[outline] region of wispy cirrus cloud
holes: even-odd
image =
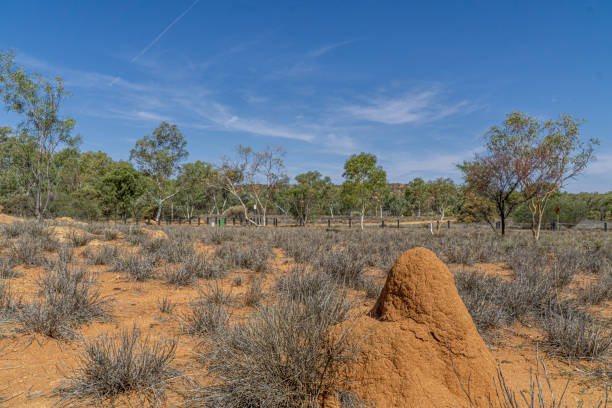
[[[440,101],[440,92],[434,88],[429,90],[408,94],[400,97],[382,98],[375,98],[371,103],[362,105],[350,105],[346,106],[341,109],[357,119],[391,125],[434,121],[463,111],[469,111],[474,108],[465,100],[453,103],[445,103]]]
[[[310,51],[307,55],[307,57],[316,58],[328,53],[337,48],[353,43],[356,40],[348,40],[344,41],[328,44],[314,50]]]

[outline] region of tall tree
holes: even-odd
[[[268,147],[262,152],[257,152],[249,147],[238,145],[235,158],[223,157],[219,172],[223,188],[231,195],[235,197],[243,209],[245,219],[252,224],[258,224],[249,217],[248,210],[249,198],[254,205],[254,210],[262,216],[265,225],[268,208],[274,194],[285,179],[283,172],[284,167],[282,159],[284,151],[280,146]]]
[[[413,214],[419,217],[421,216],[422,211],[426,209],[428,200],[428,195],[426,189],[425,181],[421,178],[417,177],[410,182],[407,187],[405,191],[404,195],[406,202]]]
[[[295,178],[297,183],[289,189],[290,212],[301,225],[305,226],[309,220],[311,214],[316,207],[321,204],[321,199],[323,195],[325,185],[327,178],[323,178],[321,174],[317,171],[311,171],[298,175]]]
[[[155,187],[154,198],[157,206],[156,221],[159,222],[161,216],[163,203],[177,194],[178,190],[168,192],[167,189],[169,180],[178,169],[181,162],[187,158],[188,154],[186,150],[186,141],[176,125],[172,125],[166,122],[162,122],[152,133],[152,135],[147,135],[136,142],[135,148],[130,151],[130,160],[134,161],[138,169],[146,175],[154,180]]]
[[[527,159],[530,145],[537,135],[539,125],[536,120],[520,112],[509,113],[501,126],[494,126],[484,135],[486,152],[482,154],[475,154],[474,159],[463,163],[458,166],[462,171],[469,191],[494,203],[501,226],[501,234],[504,235],[506,230],[506,221],[512,211],[526,199],[518,193],[522,180],[532,171],[531,164]]]
[[[433,213],[435,213],[438,221],[437,224],[437,231],[439,231],[441,223],[442,223],[447,209],[452,205],[457,198],[457,189],[452,179],[448,178],[438,178],[438,179],[431,181],[426,184],[427,193],[429,197],[429,206]]]
[[[120,162],[113,165],[111,169],[100,179],[98,188],[101,192],[101,200],[107,214],[115,212],[124,217],[134,213],[134,205],[137,199],[144,193],[146,186],[141,173],[134,169],[130,163],[124,162]]]
[[[343,184],[343,195],[347,201],[353,203],[360,211],[360,225],[362,230],[366,210],[371,204],[380,202],[383,193],[387,187],[386,173],[381,166],[377,166],[377,159],[375,155],[367,153],[353,154],[345,163],[343,176],[346,180]]]
[[[182,203],[185,210],[185,214],[186,218],[190,218],[194,216],[195,211],[204,209],[208,200],[212,201],[215,192],[213,187],[216,173],[211,164],[199,160],[193,163],[187,163],[182,166],[177,177],[177,184],[181,187],[181,191],[179,195],[179,199]]]
[[[572,179],[584,171],[593,158],[594,146],[600,142],[596,139],[590,139],[584,142],[580,137],[580,126],[585,122],[579,119],[575,119],[570,115],[560,115],[559,120],[549,120],[543,123],[537,122],[537,131],[530,141],[528,150],[523,153],[524,168],[530,170],[524,172],[520,182],[524,196],[528,197],[528,205],[531,215],[531,228],[533,236],[537,241],[539,239],[543,215],[550,197],[566,185],[567,181]]]
[[[72,119],[60,116],[60,108],[65,98],[71,95],[64,89],[62,78],[58,77],[53,81],[49,81],[37,74],[28,74],[24,68],[15,66],[13,53],[0,53],[0,93],[8,111],[12,111],[22,116],[22,120],[19,124],[16,133],[15,145],[21,152],[22,161],[18,163],[29,175],[28,189],[34,200],[34,212],[37,219],[41,221],[46,213],[52,193],[53,158],[56,150],[60,145],[74,146],[81,140],[71,134],[76,122]]]

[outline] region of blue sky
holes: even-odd
[[[608,191],[612,189],[612,121],[610,97],[612,90],[612,3],[608,1],[545,1],[291,2],[177,0],[91,1],[6,1],[1,2],[0,50],[14,49],[19,63],[44,74],[61,75],[74,95],[66,104],[64,113],[77,119],[77,132],[83,136],[82,150],[104,150],[116,159],[127,159],[134,142],[165,120],[177,124],[187,139],[190,158],[216,162],[238,144],[259,148],[280,143],[286,150],[285,164],[291,177],[314,168],[340,182],[343,163],[350,154],[363,151],[375,153],[393,182],[407,182],[416,177],[450,176],[461,181],[455,164],[471,157],[482,146],[482,134],[514,109],[545,119],[569,112],[588,121],[582,130],[585,137],[599,137],[598,160],[567,190],[574,191]],[[14,117],[1,112],[0,123],[14,124]]]

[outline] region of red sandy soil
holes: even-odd
[[[538,330],[518,325],[499,332],[497,337],[485,347],[457,294],[447,269],[437,258],[425,253],[409,255],[421,259],[430,269],[418,269],[419,279],[409,280],[402,277],[401,269],[414,271],[407,259],[401,259],[377,305],[355,292],[355,297],[361,299],[361,305],[356,309],[358,333],[370,334],[364,339],[365,353],[374,356],[373,349],[386,359],[371,363],[355,373],[355,390],[371,397],[380,397],[380,407],[401,406],[468,406],[448,358],[448,349],[443,347],[448,339],[456,368],[466,387],[469,379],[471,393],[478,399],[492,388],[487,378],[495,374],[495,366],[501,366],[507,383],[517,392],[529,390],[529,370],[535,367],[537,342],[542,339]],[[199,340],[181,333],[181,318],[189,309],[189,304],[198,298],[199,288],[205,288],[208,282],[202,280],[196,287],[178,288],[155,279],[142,283],[128,281],[122,273],[104,271],[106,267],[87,267],[97,276],[97,286],[102,294],[112,300],[113,319],[109,322],[89,324],[80,328],[79,333],[85,339],[104,333],[113,333],[136,324],[150,338],[173,338],[178,340],[177,357],[173,365],[191,375],[200,375],[204,370],[192,359]],[[76,363],[83,346],[81,340],[59,341],[31,334],[15,333],[10,324],[0,325],[0,395],[13,397],[4,405],[12,407],[51,407],[56,400],[50,393]],[[553,358],[540,351],[546,363],[557,397],[563,388],[569,376],[573,377],[564,400],[569,408],[582,401],[585,407],[596,406],[604,397],[605,380],[590,374],[598,367],[597,363]],[[219,282],[223,288],[231,291],[236,300],[232,316],[238,320],[254,310],[244,306],[242,299],[256,273],[240,270],[231,273]],[[30,298],[37,292],[36,280],[42,272],[41,268],[18,267],[23,276],[8,281],[14,293]],[[272,261],[274,272],[263,275],[263,286],[268,294],[276,278],[287,271],[294,263],[280,251],[275,249],[276,256]],[[424,389],[429,393],[438,386],[442,394],[413,402],[407,398],[415,391]],[[170,316],[160,313],[158,303],[165,296],[178,306]],[[193,246],[198,251],[209,253],[213,249],[198,243]],[[116,406],[139,406],[132,401],[120,401]],[[235,287],[233,282],[238,275],[243,276],[243,285]],[[126,241],[117,240],[106,244],[126,247]],[[415,295],[413,302],[406,304],[406,293]],[[169,403],[176,402],[175,396],[170,395]],[[381,383],[372,383],[371,378],[378,378]],[[609,304],[605,308],[608,314],[612,308]],[[399,406],[389,401],[403,401]]]

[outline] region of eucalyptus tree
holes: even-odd
[[[256,213],[261,215],[265,226],[267,212],[275,194],[285,181],[283,158],[285,152],[283,148],[279,146],[266,147],[262,152],[258,152],[249,147],[239,145],[236,149],[236,155],[232,157],[223,157],[219,172],[222,188],[235,198],[243,209],[245,219],[252,224],[258,223],[249,216],[249,206],[251,202]]]
[[[322,206],[323,202],[322,198],[325,192],[325,188],[327,184],[331,183],[330,177],[324,177],[317,171],[311,171],[297,175],[295,179],[297,183],[288,189],[289,201],[289,211],[300,224],[304,226],[309,222],[311,214],[318,208]]]
[[[377,159],[375,155],[367,153],[362,153],[358,154],[353,154],[345,163],[343,176],[345,179],[342,189],[342,194],[346,202],[350,203],[360,210],[360,226],[363,231],[364,225],[364,219],[367,208],[374,204],[378,204],[387,188],[386,173],[381,166],[377,166]]]
[[[20,167],[27,180],[27,191],[34,199],[34,214],[40,222],[47,211],[53,192],[52,177],[54,173],[53,160],[57,148],[63,145],[76,146],[81,138],[71,135],[76,123],[72,118],[59,116],[63,101],[71,95],[65,90],[62,79],[58,77],[50,81],[35,73],[29,73],[22,67],[16,66],[13,53],[0,53],[0,94],[8,110],[20,115],[21,119],[14,134],[13,149],[16,159],[14,165]]]
[[[542,221],[548,202],[552,195],[562,189],[568,181],[582,173],[594,158],[594,146],[600,142],[593,138],[586,140],[582,140],[580,128],[584,121],[565,114],[559,116],[558,120],[548,120],[544,122],[537,122],[537,131],[529,143],[528,149],[523,155],[524,168],[530,170],[524,172],[521,181],[522,192],[528,199],[528,207],[531,214],[531,228],[534,239],[539,240]]]
[[[428,204],[431,211],[436,215],[437,221],[437,231],[439,231],[441,223],[442,223],[447,210],[457,199],[458,192],[453,180],[449,178],[439,178],[437,179],[426,183],[426,188],[428,199]]]
[[[157,206],[156,221],[159,222],[161,216],[163,203],[173,197],[180,191],[177,189],[169,189],[171,177],[175,174],[179,167],[181,162],[187,158],[188,154],[186,150],[186,141],[176,125],[172,125],[164,121],[153,131],[151,135],[147,135],[136,142],[135,146],[130,153],[130,159],[135,163],[137,168],[146,176],[151,178],[154,182],[155,190],[153,193],[153,197]]]

